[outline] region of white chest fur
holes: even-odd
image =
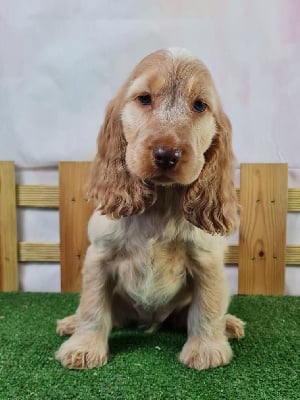
[[[154,309],[165,305],[185,287],[188,273],[192,271],[195,250],[200,262],[201,254],[206,258],[217,251],[221,256],[225,248],[224,239],[218,235],[212,236],[194,227],[182,217],[174,216],[172,210],[166,209],[163,215],[154,211],[138,216],[134,216],[115,221],[110,220],[96,212],[92,217],[89,224],[89,238],[100,254],[107,260],[106,267],[109,273],[113,276],[117,283],[117,288],[128,295],[138,304],[146,308]]]
[[[138,251],[137,254],[128,254],[123,259],[120,257],[116,260],[118,280],[118,287],[129,295],[137,304],[147,308],[154,309],[165,305],[185,286],[188,263],[187,259],[186,250],[182,243],[176,242],[167,242],[156,240],[150,240],[147,247]]]

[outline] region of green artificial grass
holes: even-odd
[[[111,358],[108,364],[101,368],[77,371],[64,369],[54,358],[54,353],[65,339],[55,335],[55,320],[74,312],[78,303],[78,295],[65,294],[0,293],[0,399],[47,399],[82,399],[86,400],[97,399],[205,399],[214,400],[229,399],[246,400],[273,399],[296,400],[300,398],[300,297],[234,297],[229,311],[246,321],[246,338],[240,341],[231,341],[234,353],[234,357],[230,365],[212,370],[200,371],[191,370],[179,363],[177,355],[185,341],[184,333],[164,332],[147,334],[137,330],[114,331],[110,339]]]

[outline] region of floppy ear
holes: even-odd
[[[239,218],[238,213],[239,209],[234,184],[234,173],[233,169],[234,159],[231,140],[231,125],[229,120],[223,111],[219,111],[218,115],[216,115],[217,125],[217,132],[213,140],[211,145],[204,155],[205,159],[205,164],[197,180],[191,184],[187,190],[183,203],[183,208],[186,219],[194,225],[212,234],[216,233],[224,235],[232,233],[238,226]]]
[[[102,213],[113,219],[117,219],[123,216],[128,216],[141,213],[155,201],[155,193],[153,187],[140,180],[138,177],[131,175],[127,168],[125,159],[127,143],[123,134],[121,118],[121,109],[118,98],[114,98],[107,106],[105,118],[98,137],[98,146],[97,153],[91,167],[88,189],[88,197],[96,199],[99,204],[99,209]]]

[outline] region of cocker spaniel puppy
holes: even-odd
[[[133,322],[141,322],[154,328],[165,322],[172,323],[173,327],[186,327],[188,337],[179,357],[183,364],[201,370],[230,363],[232,351],[227,338],[241,338],[245,334],[243,321],[226,313],[229,297],[224,274],[223,259],[226,246],[224,236],[234,231],[238,224],[238,207],[233,180],[233,155],[231,141],[231,125],[223,110],[211,76],[204,64],[185,50],[172,48],[150,54],[137,65],[115,98],[108,104],[104,121],[98,139],[98,151],[92,166],[89,185],[89,196],[97,200],[97,207],[89,223],[88,231],[91,244],[87,251],[83,271],[83,284],[80,304],[76,314],[58,321],[57,332],[62,335],[73,335],[57,350],[56,357],[65,366],[73,369],[90,368],[105,365],[109,357],[108,337],[113,327],[121,327]]]

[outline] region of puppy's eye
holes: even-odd
[[[200,113],[204,112],[207,108],[207,106],[204,102],[200,100],[196,100],[193,105],[193,111]]]
[[[150,95],[141,95],[137,97],[137,100],[143,105],[150,105],[152,104],[152,100]]]

